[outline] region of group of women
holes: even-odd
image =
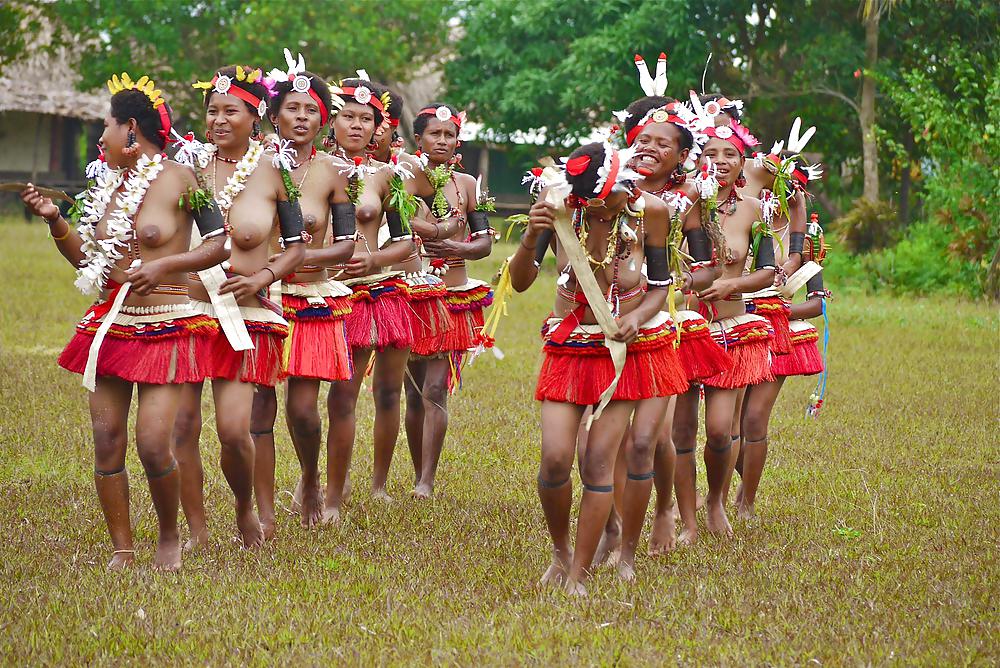
[[[405,427],[418,499],[431,496],[448,422],[447,401],[467,357],[491,345],[482,314],[494,297],[489,285],[468,277],[465,264],[492,252],[491,199],[475,179],[455,169],[463,114],[447,104],[428,104],[413,119],[415,153],[405,153],[398,132],[402,97],[363,72],[330,85],[286,50],[284,68],[224,67],[194,85],[204,91],[206,142],[172,128],[172,113],[152,80],[121,73],[108,82],[112,95],[101,141],[102,159],[88,166],[90,185],[67,215],[31,185],[21,194],[27,207],[47,222],[58,250],[77,270],[77,287],[96,298],[58,361],[88,386],[95,447],[95,482],[114,548],[111,569],[134,563],[125,457],[133,386],[139,387],[135,439],[160,525],[154,567],[176,571],[182,562],[177,510],[182,506],[191,532],[184,549],[196,549],[208,541],[200,449],[202,384],[210,379],[223,472],[234,496],[236,523],[245,547],[257,547],[275,534],[275,385],[286,382],[284,414],[302,473],[292,499],[305,527],[339,520],[349,488],[361,380],[370,374],[375,408],[373,496],[383,497],[401,419],[400,398],[406,387]],[[567,158],[526,175],[533,202],[517,249],[504,265],[501,283],[521,292],[535,281],[550,249],[558,272],[553,310],[543,325],[543,360],[535,395],[541,403],[542,439],[538,492],[552,541],[553,560],[541,580],[580,595],[593,567],[612,557],[622,578],[633,579],[636,550],[653,487],[657,491],[650,552],[659,555],[675,546],[674,486],[685,544],[698,539],[694,457],[700,397],[705,396],[706,529],[731,534],[725,506],[733,469],[742,477],[735,501],[740,516],[751,516],[766,455],[768,418],[785,377],[822,371],[815,328],[804,320],[822,312],[822,231],[806,222],[806,186],[820,171],[803,163],[799,124],[768,153],[749,154],[759,143],[741,122],[742,103],[717,95],[668,98],[664,55],[653,77],[636,56],[644,95],[618,114],[609,141],[582,145]],[[571,472],[577,458],[583,487],[575,544],[570,544]],[[325,481],[319,469],[323,440],[319,382],[328,380]],[[806,302],[790,303],[801,286],[808,285]]]

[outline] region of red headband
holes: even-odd
[[[161,125],[161,129],[160,132],[167,144],[171,143],[170,133],[172,125],[170,119],[169,114],[166,107],[166,103],[160,105],[157,109],[159,113]]]
[[[682,126],[686,123],[679,117],[668,112],[662,108],[655,111],[647,122],[639,124],[632,128],[626,135],[626,142],[627,146],[631,146],[644,128],[653,123],[671,123]],[[662,116],[659,115],[662,111]]]
[[[372,106],[382,113],[385,111],[384,106],[379,98],[369,89],[365,85],[365,87],[370,93],[370,97],[368,101],[363,103],[359,102],[356,98],[353,97],[358,87],[344,87],[340,89],[346,95],[351,96],[351,99],[345,101],[350,101],[352,100],[361,104],[368,104]]]
[[[747,147],[753,147],[759,145],[759,141],[744,127],[734,120],[730,125],[715,126],[706,128],[704,132],[707,136],[721,139],[733,145],[744,156]]]
[[[606,150],[611,150],[611,163],[610,170],[605,183],[601,191],[597,196],[597,198],[603,200],[607,198],[616,183],[616,179],[620,168],[620,160],[618,152],[619,151],[609,148]]]
[[[451,113],[447,106],[442,105],[436,107],[432,106],[430,107],[426,107],[419,112],[418,111],[418,116],[427,115],[434,116],[443,122],[447,119],[442,118],[443,114],[439,117],[438,112],[439,108],[447,111],[449,115],[448,121],[449,120],[455,124],[457,129],[461,129],[462,122],[461,118]]]
[[[248,91],[236,85],[234,80],[226,92],[246,102],[260,114],[261,104],[261,100]],[[210,94],[216,92],[214,87],[220,76],[216,73],[211,82],[212,88],[208,89],[207,93]]]

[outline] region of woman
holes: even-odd
[[[348,344],[351,348],[355,373],[352,379],[332,383],[328,399],[330,418],[324,522],[339,522],[356,432],[355,409],[362,381],[373,357],[373,390],[375,405],[373,495],[386,499],[385,484],[400,425],[400,398],[407,357],[414,338],[408,302],[408,287],[402,272],[384,270],[408,258],[414,250],[412,236],[399,213],[384,206],[391,193],[393,169],[372,159],[367,151],[374,146],[375,136],[387,132],[388,124],[385,108],[390,97],[384,88],[367,80],[347,79],[332,91],[338,109],[330,128],[335,142],[334,154],[349,179],[348,191],[357,206],[357,241],[353,254],[342,270],[343,281],[352,289],[352,310],[346,320]],[[379,232],[385,219],[388,232],[386,242],[380,243]]]
[[[732,532],[723,504],[723,493],[735,460],[730,457],[732,442],[731,430],[740,390],[747,386],[771,378],[768,364],[770,327],[763,317],[747,313],[741,295],[773,284],[776,270],[770,244],[759,244],[754,270],[744,277],[743,270],[753,243],[754,229],[760,218],[759,200],[741,197],[734,185],[744,166],[746,149],[758,143],[751,133],[734,119],[718,126],[705,124],[705,133],[710,137],[698,160],[699,173],[695,181],[701,197],[686,215],[702,222],[711,230],[723,274],[708,288],[698,292],[699,310],[711,320],[710,333],[733,363],[732,368],[704,379],[706,444],[704,456],[709,486],[707,528],[713,533],[728,535]],[[694,397],[694,411],[674,411],[673,438],[678,454],[691,454],[685,458],[679,457],[675,476],[678,504],[684,528],[679,539],[683,544],[693,544],[697,538],[695,475],[693,454],[697,432],[697,397]],[[703,114],[692,93],[697,113]]]
[[[268,293],[271,285],[301,265],[304,255],[302,216],[298,202],[292,202],[282,176],[258,140],[268,92],[259,69],[234,65],[218,70],[211,80],[194,84],[204,90],[208,146],[199,159],[198,177],[216,197],[226,220],[231,246],[231,259],[222,265],[192,277],[191,296],[193,308],[216,319],[221,329],[204,354],[209,362],[200,380],[185,386],[174,434],[175,446],[182,477],[182,502],[191,533],[188,547],[197,547],[208,540],[203,495],[203,474],[199,449],[202,381],[211,378],[223,472],[234,494],[236,522],[244,547],[258,548],[275,530],[273,517],[258,518],[253,505],[255,448],[249,431],[255,386],[273,387],[279,378],[282,349],[289,326]],[[285,251],[271,258],[269,243],[277,219]]]
[[[350,289],[331,278],[328,267],[348,260],[354,251],[355,208],[347,196],[347,180],[331,156],[317,152],[313,142],[330,120],[331,98],[329,87],[320,77],[306,70],[301,54],[296,61],[286,49],[287,71],[273,70],[267,78],[272,82],[268,116],[278,135],[276,150],[288,161],[285,167],[298,193],[306,232],[311,238],[306,244],[304,262],[281,282],[283,314],[289,324],[280,377],[287,380],[286,405],[287,426],[301,467],[301,478],[293,496],[303,526],[312,527],[321,520],[324,506],[318,467],[322,425],[317,403],[321,381],[348,381],[354,373],[343,320],[351,310]],[[273,524],[275,455],[273,430],[277,409],[275,389],[263,386],[255,393],[251,431],[255,444],[255,490],[261,522]],[[276,239],[272,239],[272,251],[281,251]]]
[[[489,206],[472,176],[455,172],[458,138],[464,116],[448,105],[433,103],[420,111],[414,121],[415,140],[423,167],[413,181],[413,187],[426,203],[435,221],[428,225],[415,222],[413,227],[420,237],[424,254],[429,259],[431,273],[442,278],[447,287],[445,325],[436,332],[426,331],[412,346],[406,388],[407,398],[406,421],[407,438],[416,476],[414,497],[424,499],[432,496],[437,467],[447,431],[449,391],[457,384],[466,353],[483,343],[484,308],[492,302],[492,291],[487,283],[469,278],[465,261],[485,258],[491,251],[493,234],[485,208]],[[420,322],[431,322],[433,318],[423,317]]]
[[[152,81],[145,76],[134,81],[124,72],[107,83],[113,96],[99,144],[108,165],[96,161],[87,170],[95,179],[73,208],[81,213],[77,230],[61,216],[57,207],[29,184],[21,196],[29,211],[44,218],[59,251],[77,270],[77,288],[99,298],[76,327],[76,333],[58,360],[61,367],[82,375],[88,388],[95,449],[95,483],[114,548],[108,568],[116,571],[134,563],[135,549],[130,521],[128,479],[125,467],[128,423],[133,385],[139,386],[135,444],[148,481],[160,531],[153,567],[171,572],[181,567],[181,551],[177,524],[179,477],[169,441],[183,384],[198,379],[201,341],[211,338],[216,324],[188,307],[187,272],[213,265],[227,258],[221,218],[214,202],[194,194],[198,188],[193,171],[161,156],[171,132],[171,112]],[[193,216],[205,241],[194,250],[189,250]]]
[[[686,389],[686,381],[677,359],[667,318],[661,315],[670,281],[666,250],[669,207],[634,188],[639,175],[626,167],[627,159],[609,146],[595,142],[576,149],[565,164],[565,178],[547,177],[548,189],[531,209],[529,226],[508,266],[513,288],[522,292],[537,278],[539,262],[545,247],[537,248],[542,234],[552,230],[556,209],[548,198],[564,199],[571,212],[579,246],[568,249],[556,243],[557,266],[562,267],[552,316],[543,327],[545,355],[535,395],[542,403],[542,454],[537,488],[553,543],[553,562],[542,578],[543,583],[563,584],[571,594],[586,594],[584,583],[612,505],[614,459],[634,411],[645,402],[661,413],[668,397]],[[570,480],[578,427],[587,407],[598,403],[581,469],[584,490],[574,552],[569,543],[569,518],[573,492]],[[617,318],[610,340],[629,345],[620,378],[616,373],[594,308]],[[640,462],[629,461],[629,479],[644,482],[653,479],[651,447]],[[601,302],[589,302],[588,292]],[[648,279],[641,271],[645,260]]]
[[[808,230],[802,255],[806,263],[789,277],[781,292],[784,298],[791,299],[797,290],[804,285],[807,293],[805,302],[791,304],[789,329],[791,348],[789,354],[772,357],[771,369],[776,380],[755,385],[748,389],[743,412],[743,431],[746,441],[735,466],[742,479],[736,495],[737,517],[748,519],[753,517],[756,495],[766,461],[768,444],[767,429],[771,410],[787,376],[812,375],[823,372],[824,364],[817,346],[819,335],[817,330],[807,319],[825,315],[825,299],[830,295],[823,287],[821,266],[826,254],[823,232],[817,220],[818,216],[813,214]]]

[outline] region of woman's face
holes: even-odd
[[[432,116],[424,130],[423,134],[415,135],[416,143],[421,152],[428,157],[431,162],[438,164],[447,163],[455,154],[458,141],[458,130],[453,121],[442,121]]]
[[[130,129],[135,132],[138,140],[138,133],[135,119],[130,119],[123,123],[119,123],[109,112],[104,118],[104,129],[99,141],[104,152],[107,163],[111,168],[119,168],[126,162],[123,150],[128,144],[128,134]]]
[[[699,168],[708,161],[717,166],[717,176],[720,181],[724,181],[726,185],[732,185],[742,169],[744,160],[743,156],[732,143],[716,137],[712,137],[705,146],[698,160]]]
[[[221,149],[228,149],[234,152],[245,151],[253,131],[254,122],[259,119],[258,115],[250,110],[247,104],[241,99],[229,94],[222,94],[212,91],[206,110],[206,122],[209,140]]]
[[[634,168],[646,177],[655,179],[664,178],[676,169],[677,165],[687,158],[688,149],[680,149],[681,131],[671,123],[660,123],[656,122],[647,124],[636,138],[633,144],[635,151]]]
[[[277,115],[271,119],[281,137],[290,140],[297,145],[311,144],[318,134],[322,126],[321,122],[322,117],[319,105],[308,93],[300,93],[293,91],[287,94],[283,100]]]
[[[362,104],[352,101],[348,101],[335,117],[333,123],[334,132],[337,144],[349,154],[355,155],[363,153],[372,139],[375,128],[375,111],[369,104]]]

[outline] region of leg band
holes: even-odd
[[[544,489],[556,489],[561,487],[565,485],[571,479],[568,477],[558,482],[553,482],[546,480],[539,474],[537,478],[538,486]]]
[[[151,474],[147,472],[146,476],[148,480],[154,480],[159,479],[165,477],[176,470],[177,466],[176,460],[172,460],[171,464],[165,469],[161,472]]]
[[[259,436],[264,435],[273,434],[273,428],[270,429],[262,431],[252,431],[250,432],[251,436]]]
[[[694,452],[694,448],[682,448],[684,449],[675,448],[675,453],[678,455],[690,454]]]
[[[724,447],[718,448],[712,447],[710,443],[706,442],[706,447],[713,452],[718,454],[722,454],[728,452],[732,449],[732,441],[729,441]]]
[[[744,442],[746,446],[747,445],[763,443],[767,443],[768,441],[768,436],[764,436],[762,439],[752,440],[747,440]]]
[[[586,491],[597,493],[612,493],[614,488],[613,489],[613,485],[592,485],[584,482],[583,486]]]
[[[651,470],[650,472],[639,474],[627,473],[627,479],[635,481],[644,481],[652,479],[655,477],[655,471]]]
[[[114,471],[108,472],[95,469],[95,474],[99,476],[106,477],[114,476],[125,472],[125,466],[123,465],[122,467]]]

